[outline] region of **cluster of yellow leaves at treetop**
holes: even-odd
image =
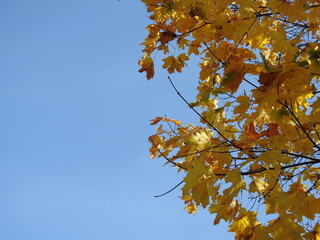
[[[176,71],[181,72],[190,54],[199,54],[198,50],[203,42],[208,42],[209,49],[204,51],[205,55],[201,64],[200,80],[211,80],[215,83],[221,83],[222,90],[236,92],[245,74],[259,75],[260,88],[253,91],[254,100],[253,104],[257,104],[256,111],[247,122],[247,126],[251,126],[251,120],[257,118],[267,111],[272,111],[271,117],[275,118],[267,121],[255,122],[258,127],[280,119],[286,120],[287,111],[277,103],[280,94],[284,103],[288,99],[293,99],[292,106],[298,117],[303,116],[304,112],[299,110],[302,105],[305,109],[309,106],[307,99],[312,97],[313,91],[311,84],[312,74],[319,74],[319,57],[313,57],[311,52],[319,54],[319,46],[311,43],[296,62],[292,62],[293,57],[298,51],[296,45],[302,41],[302,36],[290,40],[289,43],[284,29],[275,16],[262,19],[259,25],[255,18],[255,14],[259,13],[263,14],[261,6],[273,13],[283,12],[292,21],[304,21],[312,26],[312,33],[315,34],[319,29],[318,19],[319,7],[310,8],[318,1],[252,1],[211,1],[207,0],[197,1],[167,1],[155,0],[151,1],[144,1],[148,7],[148,11],[153,14],[149,17],[157,23],[149,25],[148,29],[150,33],[144,45],[146,46],[144,59],[140,61],[141,71],[147,71],[147,78],[153,77],[154,67],[150,55],[156,48],[157,43],[161,43],[159,47],[177,38],[178,42],[183,42],[179,47],[183,48],[189,47],[188,53],[182,53],[177,57],[169,56],[164,59],[163,67],[167,69],[170,74]],[[253,49],[260,49],[266,60],[263,64],[249,64],[244,61],[256,58],[255,53],[247,48],[238,47],[229,43],[231,41],[237,42],[241,39]],[[240,116],[244,116],[250,106],[239,108],[243,101],[238,97],[239,106],[234,109],[237,116],[233,121],[238,121]],[[223,62],[230,60],[226,67],[222,79],[216,72],[219,67],[219,60]],[[277,53],[281,51],[284,64],[277,66]],[[229,7],[231,3],[239,5],[240,14],[234,12]],[[192,41],[185,39],[189,30],[193,37]],[[257,133],[254,138],[257,139],[265,135]],[[226,37],[229,41],[220,41],[222,37]],[[300,68],[296,68],[296,64],[302,64]],[[285,125],[278,124],[280,129]],[[318,114],[311,113],[314,118]],[[306,10],[301,12],[301,8]],[[271,45],[268,49],[267,44]],[[253,135],[249,132],[248,136]],[[212,106],[216,104],[212,102]]]
[[[318,1],[310,1],[302,0],[293,2],[272,0],[249,1],[243,0],[234,1],[192,0],[177,0],[173,1],[167,0],[144,0],[149,12],[151,12],[150,18],[155,22],[147,27],[149,34],[144,43],[146,55],[138,62],[141,66],[140,72],[146,71],[148,80],[153,77],[154,71],[150,56],[154,50],[161,50],[168,54],[167,43],[176,39],[179,48],[187,50],[180,65],[181,57],[169,56],[163,66],[170,74],[175,70],[180,71],[191,53],[199,54],[199,49],[203,49],[203,43],[207,43],[218,58],[222,61],[226,60],[230,55],[230,51],[225,55],[223,51],[227,49],[220,46],[223,38],[227,39],[230,42],[238,43],[242,40],[241,44],[247,44],[253,49],[257,49],[266,51],[270,50],[275,53],[280,51],[287,62],[291,62],[293,57],[297,52],[296,44],[302,41],[303,35],[289,41],[292,43],[288,45],[288,40],[284,29],[277,18],[275,13],[282,13],[293,21],[305,21],[313,27],[313,31],[319,31],[319,20],[318,18],[320,11],[318,7],[310,8]],[[274,15],[267,18],[261,18],[259,25],[256,19],[256,14],[263,14],[263,8],[266,12]],[[262,70],[260,67],[244,73],[259,74]],[[239,11],[232,10],[231,5],[238,5]],[[301,7],[306,10],[301,12]],[[233,49],[238,48],[234,44]],[[231,88],[234,92],[237,88]],[[192,38],[187,37],[191,34]],[[312,33],[316,36],[316,32]],[[213,61],[217,62],[217,58]],[[210,52],[206,50],[207,54]]]

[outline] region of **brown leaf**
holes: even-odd
[[[267,73],[261,72],[259,78],[258,82],[264,87],[269,86],[274,82],[277,77],[279,73],[280,72],[271,72]]]
[[[166,31],[160,33],[160,37],[158,41],[162,44],[165,44],[170,41],[176,38],[177,36],[176,34],[170,31],[166,30]]]
[[[270,137],[277,135],[279,135],[280,134],[278,130],[278,124],[276,123],[269,123],[268,125],[267,136]]]

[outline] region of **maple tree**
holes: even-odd
[[[147,26],[148,35],[143,43],[144,55],[140,61],[140,72],[146,72],[146,78],[151,79],[154,75],[154,65],[153,54],[161,52],[163,67],[170,74],[183,71],[189,61],[199,59],[199,76],[196,100],[189,103],[180,93],[169,78],[176,92],[199,117],[200,121],[198,125],[190,124],[185,125],[180,121],[159,116],[150,123],[159,125],[156,134],[149,137],[151,158],[160,157],[185,174],[182,183],[182,198],[186,204],[185,209],[192,214],[200,207],[204,208],[214,215],[214,225],[223,220],[229,224],[229,231],[234,232],[236,239],[320,239],[320,194],[320,88],[319,84],[320,72],[320,4],[319,0],[169,0],[141,0],[146,6],[152,23]],[[163,122],[168,124],[169,128],[165,129]]]

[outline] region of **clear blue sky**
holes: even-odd
[[[183,203],[179,198],[179,190],[161,198],[154,198],[153,195],[163,193],[179,182],[182,176],[169,166],[162,168],[163,160],[149,160],[147,137],[154,132],[154,127],[148,126],[149,120],[156,116],[166,115],[188,121],[196,119],[176,95],[167,81],[164,73],[159,73],[153,81],[146,81],[144,74],[137,73],[142,41],[146,34],[145,27],[148,23],[147,14],[142,3],[137,0],[57,0],[53,1],[29,0],[2,0],[0,4],[0,207],[0,240],[123,240],[232,239],[232,234],[226,234],[226,225],[212,226],[213,217],[203,210],[192,216],[183,211]],[[183,79],[179,77],[176,84],[188,96],[191,87],[196,83],[196,79]]]

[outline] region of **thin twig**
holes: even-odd
[[[280,173],[279,173],[277,178],[274,184],[265,195],[264,193],[263,195],[259,200],[259,202],[263,199],[267,197],[273,190],[276,186],[279,181],[280,176],[281,176],[283,172],[282,169]]]
[[[288,110],[295,120],[296,121],[298,126],[300,127],[307,137],[311,142],[315,148],[316,147],[319,151],[320,149],[320,148],[313,140],[306,130],[302,125],[298,118],[296,116],[292,109],[285,104],[283,103],[279,100],[276,101],[279,103]]]
[[[247,82],[249,84],[256,88],[258,88],[258,86],[257,86],[245,78],[243,80]]]
[[[155,195],[154,197],[159,198],[157,197],[161,197],[168,194],[174,190],[178,187],[184,182],[182,181],[180,182],[175,186],[168,191],[164,193],[159,195]]]
[[[258,18],[259,17],[255,17],[254,21],[253,21],[247,30],[243,35],[238,43],[235,48],[234,51],[237,49],[245,37],[248,33],[249,31],[257,20]],[[225,64],[228,63],[233,54],[230,54],[230,55],[226,61],[225,60]]]
[[[315,188],[316,185],[320,179],[320,174],[318,174],[317,179],[311,187],[307,190],[306,194],[310,193],[313,188]]]
[[[211,24],[206,22],[200,26],[193,29],[184,33],[177,35],[179,37],[189,34],[195,31],[200,29],[208,24]]]
[[[283,170],[294,167],[306,165],[311,165],[319,163],[319,160],[316,161],[302,162],[289,165],[283,166],[279,168],[270,167],[270,168],[263,167],[256,169],[245,172],[240,172],[240,175],[244,176],[249,175],[255,174],[270,170],[272,171],[280,169],[281,170]],[[228,174],[224,173],[216,173],[213,175],[220,176],[225,176]]]
[[[215,54],[209,47],[206,43],[203,43],[211,54],[223,65],[225,65],[225,63],[215,55]]]
[[[292,156],[297,157],[308,159],[313,161],[318,162],[320,163],[320,159],[315,158],[306,156],[300,154],[290,153],[286,150],[284,150],[280,153]]]
[[[179,97],[197,114],[201,119],[205,122],[224,139],[227,143],[236,148],[241,150],[243,149],[235,145],[228,139],[215,127],[205,118],[193,107],[192,107],[186,99],[182,96],[173,83],[170,77],[168,75],[168,78],[172,86],[176,92]]]
[[[176,155],[171,158],[173,158],[177,159],[178,158],[188,157],[189,156],[198,154],[203,152],[208,151],[211,149],[217,148],[226,143],[224,142],[219,143],[218,145],[204,149],[190,153],[182,155]]]
[[[172,160],[171,160],[161,152],[155,144],[151,136],[150,138],[149,138],[151,142],[156,149],[160,154],[160,155],[166,159],[169,163],[173,164],[173,165],[182,169],[186,169],[185,170],[187,169],[181,166],[177,163]]]
[[[175,130],[171,125],[169,121],[166,121],[166,122],[170,129],[172,133],[176,136],[178,136],[178,135]],[[165,117],[167,117],[166,114]]]

